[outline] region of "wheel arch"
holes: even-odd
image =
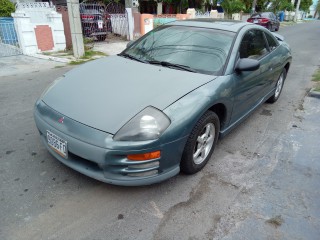
[[[227,110],[226,106],[222,103],[217,103],[215,104],[208,109],[208,110],[212,111],[216,113],[219,119],[220,123],[220,129],[224,129],[223,128],[226,123]]]
[[[284,67],[286,70],[286,75],[288,73],[290,66],[290,62],[287,62],[285,66]]]

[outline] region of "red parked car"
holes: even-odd
[[[267,28],[268,30],[273,31],[278,31],[280,27],[280,23],[276,16],[273,12],[264,12],[260,13],[255,13],[246,21],[249,22],[260,25]]]

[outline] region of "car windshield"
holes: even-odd
[[[160,64],[166,67],[195,72],[207,74],[216,74],[223,70],[235,33],[220,30],[194,27],[176,26],[162,26],[147,34],[123,52],[122,55],[143,62],[151,64]]]

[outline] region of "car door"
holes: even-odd
[[[282,64],[285,60],[285,58],[282,53],[281,55],[281,50],[279,47],[280,44],[272,34],[266,31],[264,33],[267,41],[268,43],[270,53],[269,54],[266,60],[267,60],[272,64],[269,66],[271,77],[271,81],[269,81],[269,91],[273,90],[278,79],[283,69]]]
[[[269,52],[269,48],[264,35],[263,31],[259,29],[251,29],[246,32],[240,44],[239,49],[239,59],[246,58],[259,60],[260,66],[258,70],[252,71],[234,72],[233,77],[235,81],[235,87],[233,91],[234,101],[234,105],[232,114],[231,119],[231,124],[235,122],[246,115],[259,104],[260,104],[267,93],[270,85],[270,81],[274,80],[273,79],[272,70],[272,64],[268,56]]]

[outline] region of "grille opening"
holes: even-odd
[[[79,164],[79,165],[83,165],[87,167],[85,168],[88,169],[101,170],[101,169],[97,163],[93,162],[92,162],[89,160],[83,158],[79,156],[74,154],[69,151],[68,154],[68,158],[72,159],[73,160]]]

